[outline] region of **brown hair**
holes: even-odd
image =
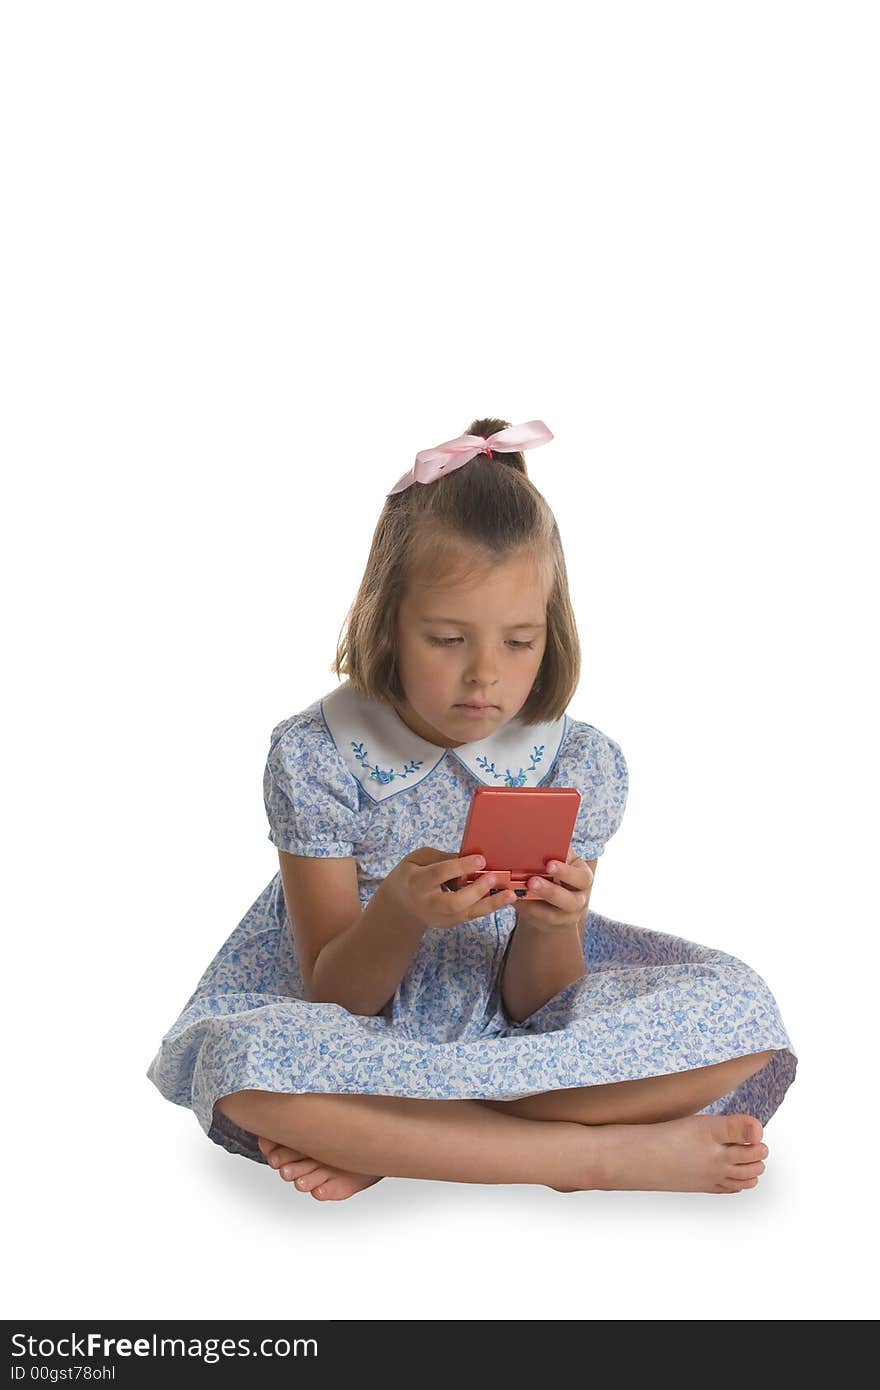
[[[548,592],[546,645],[538,676],[518,716],[527,725],[560,719],[576,690],[580,673],[580,646],[568,588],[567,574],[557,523],[546,501],[529,479],[523,454],[493,452],[491,457],[483,453],[429,484],[415,483],[398,493],[388,494],[375,529],[362,581],[346,619],[331,671],[348,677],[350,684],[363,695],[391,705],[406,698],[399,677],[396,656],[396,636],[399,604],[413,575],[424,572],[462,582],[496,564],[527,554],[533,556]],[[504,420],[478,419],[463,432],[485,437],[509,426]]]

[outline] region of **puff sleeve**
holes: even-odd
[[[607,842],[620,826],[628,795],[628,769],[622,749],[615,741],[591,725],[578,721],[571,721],[574,727],[569,730],[554,772],[554,785],[576,787],[582,797],[572,837],[572,848],[575,854],[587,861],[601,857]]]
[[[346,766],[322,720],[300,715],[282,722],[273,729],[263,779],[264,804],[270,827],[268,837],[278,848],[293,854],[314,857],[357,857],[359,810],[359,789],[357,781]]]

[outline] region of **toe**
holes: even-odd
[[[748,1164],[767,1158],[769,1152],[768,1147],[762,1143],[750,1145],[731,1146],[726,1155],[730,1162]]]
[[[746,1114],[735,1114],[724,1117],[726,1133],[728,1143],[757,1144],[762,1140],[763,1128],[757,1117]]]
[[[311,1172],[303,1175],[295,1180],[295,1185],[299,1190],[311,1192],[330,1176],[328,1169],[318,1166]]]
[[[302,1160],[305,1156],[300,1152],[277,1144],[274,1149],[268,1154],[268,1163],[275,1168],[279,1168],[288,1162]]]
[[[725,1180],[737,1181],[748,1180],[760,1176],[765,1170],[765,1164],[759,1161],[751,1163],[733,1164],[729,1166],[725,1174]]]
[[[330,1178],[315,1186],[311,1193],[312,1197],[320,1201],[340,1200],[351,1195],[350,1189],[341,1180]]]
[[[285,1163],[279,1170],[280,1174],[285,1181],[294,1181],[315,1171],[321,1165],[313,1158],[307,1157],[299,1160]]]
[[[756,1186],[759,1178],[755,1177],[742,1182],[731,1179],[725,1179],[721,1186],[721,1190],[728,1192],[739,1192]]]
[[[331,1171],[327,1177],[313,1188],[311,1192],[312,1197],[322,1201],[337,1201],[346,1199],[352,1196],[355,1190],[359,1190],[359,1186],[349,1174]]]
[[[312,1190],[312,1196],[320,1200],[343,1200],[349,1198],[363,1189],[379,1182],[380,1177],[331,1170],[329,1179],[321,1183]]]

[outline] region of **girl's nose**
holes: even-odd
[[[492,661],[487,658],[471,665],[466,671],[466,678],[475,685],[480,688],[488,690],[493,686],[498,677],[497,669]]]

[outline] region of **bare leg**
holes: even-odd
[[[499,1112],[475,1100],[422,1100],[363,1095],[290,1094],[251,1090],[233,1093],[217,1101],[217,1107],[242,1128],[308,1154],[321,1154],[324,1162],[355,1172],[464,1182],[542,1184],[565,1190],[592,1188],[728,1192],[755,1185],[768,1149],[761,1143],[762,1125],[753,1116],[690,1116],[660,1124],[589,1126],[567,1121],[542,1122]]]
[[[319,1154],[323,1162],[354,1172],[481,1183],[562,1183],[570,1173],[572,1164],[583,1157],[580,1145],[581,1127],[569,1122],[550,1125],[514,1116],[498,1115],[474,1100],[424,1100],[354,1094],[292,1094],[251,1090],[234,1093],[215,1102],[218,1109],[247,1131],[270,1137],[306,1154]]]
[[[764,1066],[774,1053],[766,1051],[678,1073],[629,1081],[553,1091],[515,1101],[480,1100],[476,1103],[524,1118],[552,1121],[567,1120],[583,1124],[654,1123],[694,1114]],[[348,1171],[271,1139],[259,1137],[259,1148],[284,1180],[295,1183],[299,1191],[308,1191],[319,1200],[342,1200],[380,1180],[378,1176]]]
[[[515,1101],[483,1100],[476,1103],[522,1118],[572,1121],[584,1124],[655,1123],[696,1113],[763,1067],[774,1054],[769,1050],[682,1072],[637,1080],[553,1091]],[[318,1199],[347,1197],[379,1180],[376,1176],[347,1172],[261,1136],[258,1146],[284,1179],[296,1183],[299,1189],[313,1192]]]
[[[481,1104],[526,1118],[549,1120],[568,1120],[592,1125],[615,1123],[637,1124],[658,1122],[694,1114],[733,1089],[745,1079],[762,1068],[774,1054],[773,1049],[732,1059],[721,1063],[662,1076],[555,1091],[511,1101],[485,1100]]]

